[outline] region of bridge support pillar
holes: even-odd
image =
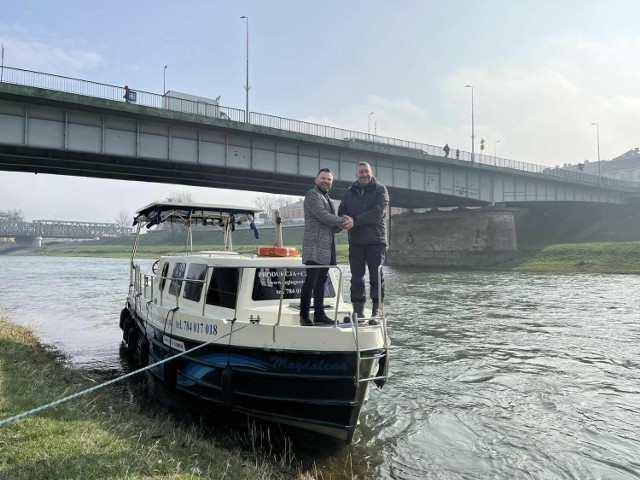
[[[394,266],[441,267],[479,267],[495,265],[516,258],[517,253],[516,234],[513,209],[489,207],[485,209],[470,209],[447,211],[431,211],[424,213],[407,213],[391,217],[392,224],[388,264]]]
[[[16,236],[15,239],[15,243],[17,247],[24,248],[41,248],[42,246],[43,237],[39,236]]]

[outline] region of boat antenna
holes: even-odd
[[[233,248],[231,231],[232,233],[232,226],[233,222],[231,217],[225,217],[223,220],[223,231],[224,247],[224,251],[231,251]]]
[[[283,247],[283,239],[282,230],[281,217],[279,209],[274,209],[275,225],[275,240],[274,247]]]
[[[189,216],[186,222],[187,232],[187,239],[189,246],[189,252],[192,253],[193,251],[193,243],[192,228],[192,224],[191,220],[192,218],[193,210],[189,210]]]

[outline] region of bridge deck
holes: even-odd
[[[299,195],[308,190],[319,167],[330,167],[335,173],[337,195],[354,180],[355,165],[362,160],[371,163],[377,178],[390,189],[392,205],[411,208],[437,206],[479,206],[497,203],[513,205],[542,202],[581,202],[624,203],[634,201],[640,196],[640,185],[593,176],[476,154],[472,162],[468,152],[463,152],[460,159],[444,158],[440,147],[409,142],[255,113],[245,122],[242,110],[223,107],[207,112],[196,102],[182,101],[180,111],[166,107],[162,96],[139,91],[136,105],[123,100],[124,90],[119,87],[4,67],[4,83],[0,83],[0,169],[182,184]]]

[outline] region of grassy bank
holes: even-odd
[[[517,271],[548,272],[566,273],[571,272],[596,273],[612,273],[635,274],[640,273],[640,242],[624,242],[620,243],[591,243],[557,244],[537,248],[533,247],[524,251],[520,258],[509,264],[509,268]]]
[[[521,249],[516,260],[489,269],[558,273],[578,272],[589,273],[619,273],[640,274],[640,242],[604,242],[602,243],[579,243],[530,246]],[[36,249],[13,250],[13,253],[24,255],[70,256],[125,258],[130,256],[131,245],[100,245],[85,243],[52,246]],[[154,258],[161,254],[180,251],[181,247],[163,247],[147,245],[140,245],[138,252],[139,257]],[[338,264],[348,264],[348,244],[337,245]],[[252,252],[257,245],[239,245],[234,249],[239,252]],[[214,245],[199,245],[198,249],[219,249]],[[293,245],[300,249],[301,245]]]
[[[278,458],[256,446],[253,440],[247,441],[242,449],[242,442],[232,439],[223,444],[207,435],[199,426],[180,425],[166,414],[144,411],[125,395],[107,388],[0,427],[0,478],[18,480],[54,478],[111,479],[191,479],[195,478],[228,479],[309,479],[314,477],[295,468],[289,455]],[[40,345],[29,330],[0,317],[0,420],[95,385],[95,382],[64,366],[56,354]]]
[[[132,245],[98,245],[86,242],[63,245],[46,246],[39,249],[5,249],[5,253],[10,253],[22,255],[27,255],[89,257],[126,258],[130,258]],[[137,252],[137,257],[151,259],[163,254],[182,251],[184,249],[176,245],[169,247],[140,245]],[[348,244],[336,245],[338,263],[348,263]],[[256,249],[257,245],[237,245],[233,250],[242,253],[252,252]],[[220,250],[220,245],[198,245],[197,250]],[[300,251],[302,245],[289,245],[296,248]],[[0,255],[4,251],[0,249]]]

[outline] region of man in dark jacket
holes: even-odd
[[[365,162],[359,162],[356,167],[356,181],[347,191],[339,208],[338,215],[347,215],[352,218],[353,226],[348,230],[349,248],[349,258],[351,273],[351,301],[355,312],[359,318],[364,317],[364,304],[366,300],[365,281],[365,267],[369,272],[370,296],[372,300],[372,315],[377,315],[380,301],[384,299],[384,282],[381,275],[382,283],[378,285],[378,269],[384,263],[386,256],[387,235],[386,226],[389,197],[386,187],[377,181],[373,176],[370,165]],[[379,299],[379,287],[382,297]]]
[[[336,215],[332,201],[329,197],[328,193],[332,185],[333,175],[330,169],[324,168],[319,171],[315,180],[316,186],[307,192],[304,201],[304,214],[305,222],[302,246],[302,262],[306,265],[336,265],[336,252],[334,236],[342,227],[347,228],[352,225],[350,217]],[[309,326],[324,324],[330,324],[334,322],[325,314],[324,305],[324,298],[325,284],[328,273],[328,268],[308,268],[306,272],[306,276],[302,288],[301,294],[300,325]],[[309,315],[312,293],[314,302],[314,316],[313,321]]]

